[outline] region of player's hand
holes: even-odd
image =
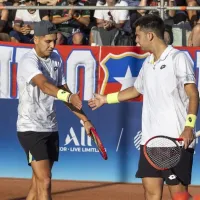
[[[189,127],[185,127],[185,128],[181,135],[180,134],[180,138],[183,138],[184,142],[184,148],[187,149],[190,144],[191,144],[194,139],[193,128]]]
[[[91,110],[95,110],[103,105],[107,102],[106,100],[106,96],[97,94],[94,94],[94,98],[93,98],[88,101],[88,105],[93,109]]]
[[[75,94],[72,94],[70,98],[70,103],[78,109],[80,110],[82,107],[82,102],[79,96],[79,92]]]
[[[88,121],[83,122],[83,125],[85,129],[88,136],[90,136],[91,135],[90,130],[93,126],[90,120],[86,120]]]

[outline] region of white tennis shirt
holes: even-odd
[[[17,131],[22,132],[26,131],[47,132],[53,132],[58,130],[55,110],[54,103],[55,98],[44,93],[31,81],[33,77],[39,74],[43,74],[48,80],[48,81],[57,86],[65,85],[66,81],[62,72],[63,68],[62,58],[57,53],[53,52],[49,58],[45,59],[38,57],[34,49],[25,54],[20,61],[18,67],[17,76],[17,80],[19,95],[18,115],[17,124]]]
[[[159,60],[154,63],[154,59],[153,54],[147,57],[134,84],[137,91],[143,95],[142,127],[142,136],[141,145],[144,145],[147,140],[154,136],[159,135],[163,135],[176,138],[180,136],[180,135],[184,129],[189,103],[189,100],[184,89],[184,85],[188,83],[195,83],[195,79],[193,69],[193,65],[191,61],[184,52],[182,52],[170,46],[168,46],[162,54]]]

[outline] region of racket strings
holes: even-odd
[[[181,153],[181,148],[173,141],[167,138],[156,138],[148,142],[146,149],[146,152],[148,156],[155,165],[162,169],[168,169],[173,167],[176,166],[180,159]]]

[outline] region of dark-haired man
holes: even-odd
[[[57,31],[54,25],[48,21],[36,22],[34,28],[35,35],[34,38],[34,48],[24,55],[20,61],[18,66],[17,79],[19,94],[18,116],[17,123],[17,129],[19,141],[24,149],[27,156],[28,164],[31,165],[33,173],[31,187],[26,200],[51,200],[51,172],[54,161],[58,161],[59,149],[59,140],[57,123],[54,102],[55,98],[64,102],[76,116],[84,122],[84,126],[88,134],[92,125],[82,110],[82,103],[77,92],[76,94],[72,94],[67,85],[63,73],[63,65],[61,57],[53,51],[57,37]]]
[[[166,45],[164,41],[164,34],[165,28],[163,20],[159,16],[153,15],[147,15],[138,19],[135,24],[136,32],[136,42],[143,50],[151,52],[151,55],[147,57],[133,86],[119,92],[106,95],[102,95],[96,94],[94,99],[89,100],[89,105],[94,110],[106,103],[117,103],[131,99],[143,94],[142,129],[142,135],[140,155],[138,170],[135,177],[141,178],[144,187],[146,200],[161,200],[162,198],[163,183],[165,181],[169,188],[172,197],[177,192],[185,192],[191,180],[191,175],[194,146],[194,129],[198,108],[198,102],[199,98],[198,91],[196,86],[192,63],[185,53]],[[146,159],[143,153],[143,146],[147,140],[156,135],[163,135],[176,138],[181,137],[184,139],[185,148],[184,148],[181,160],[177,166],[172,170],[159,171],[151,166]]]

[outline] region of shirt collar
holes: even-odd
[[[165,60],[168,55],[173,48],[170,44],[164,51],[161,55],[160,57],[156,62],[163,60],[161,61]],[[155,64],[154,60],[154,56],[152,53],[150,56],[149,63],[151,64]]]

